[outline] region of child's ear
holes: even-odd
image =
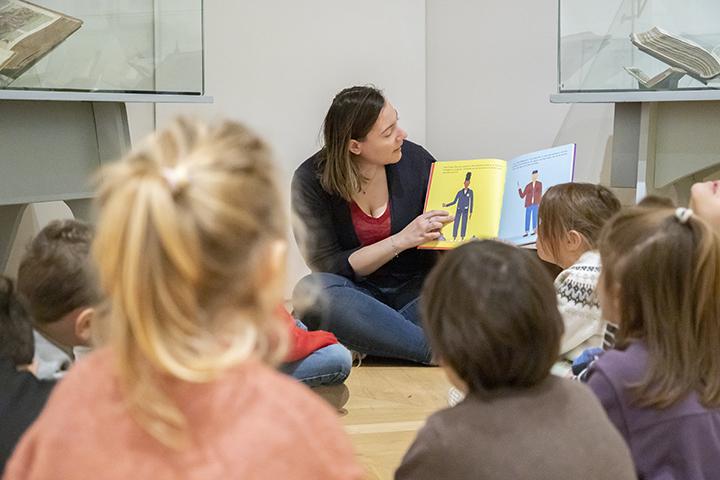
[[[584,236],[575,230],[571,230],[566,233],[566,246],[569,252],[576,252],[584,248],[586,243]]]
[[[76,337],[81,341],[84,346],[90,346],[91,340],[91,331],[92,321],[95,315],[95,309],[90,307],[86,308],[83,308],[77,316],[75,320],[74,331]]]

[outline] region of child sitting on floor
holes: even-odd
[[[33,362],[34,349],[32,325],[28,314],[17,297],[12,281],[4,276],[0,276],[0,452],[0,477],[6,462],[23,433],[34,421],[44,406],[55,382],[48,380],[39,380],[33,374],[34,367]]]
[[[408,451],[394,478],[398,480],[512,479],[555,480],[562,478],[591,478],[595,480],[613,480],[634,479],[634,471],[627,447],[585,385],[551,375],[550,370],[558,355],[563,326],[550,278],[541,263],[519,248],[495,241],[478,241],[465,244],[447,253],[427,278],[421,297],[425,326],[434,354],[454,384],[466,393],[466,398],[455,407],[443,410],[431,416]]]
[[[34,325],[35,351],[38,364],[37,377],[44,379],[57,379],[63,376],[75,360],[76,347],[85,348],[90,346],[92,320],[95,314],[95,308],[101,300],[97,279],[90,257],[93,232],[90,226],[79,220],[55,220],[43,228],[29,245],[21,261],[18,274],[18,290],[32,317]]]
[[[585,183],[567,183],[551,187],[544,195],[539,210],[540,225],[538,231],[537,249],[539,257],[564,269],[555,280],[558,305],[566,329],[559,349],[562,355],[572,360],[588,347],[610,347],[615,326],[602,320],[596,293],[596,287],[600,272],[600,259],[597,250],[597,241],[602,227],[621,207],[620,202],[610,190],[603,186]]]
[[[100,478],[108,480],[135,478],[172,479],[361,479],[363,473],[335,413],[313,393],[273,368],[284,355],[288,331],[275,312],[281,301],[285,270],[287,225],[269,147],[237,122],[224,122],[213,127],[182,120],[153,136],[146,144],[103,169],[98,193],[99,219],[93,252],[108,307],[98,317],[99,337],[108,343],[77,363],[60,383],[41,416],[24,436],[8,464],[5,480]]]
[[[603,231],[600,243],[603,271],[599,285],[600,302],[604,316],[619,325],[615,349],[604,353],[590,368],[587,384],[597,395],[611,420],[630,446],[639,477],[646,480],[663,479],[704,480],[717,479],[720,469],[720,305],[720,237],[708,224],[687,208],[638,207],[627,210],[610,221]]]

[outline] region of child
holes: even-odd
[[[332,333],[320,330],[308,331],[304,324],[294,318],[283,306],[276,311],[286,324],[290,332],[290,342],[289,349],[283,362],[280,366],[280,370],[311,388],[339,411],[349,399],[349,391],[344,383],[350,373],[352,362],[351,352],[337,341],[336,337]]]
[[[603,186],[585,183],[567,183],[554,186],[547,190],[541,202],[539,211],[540,223],[538,232],[537,251],[540,258],[564,268],[555,281],[558,304],[565,326],[565,332],[561,344],[561,354],[572,360],[585,348],[603,346],[603,338],[608,338],[605,347],[609,347],[614,327],[603,322],[596,294],[596,287],[600,271],[600,259],[596,248],[600,231],[607,220],[620,210],[620,202],[610,190]]]
[[[108,343],[79,362],[60,383],[44,412],[23,438],[8,466],[6,479],[128,478],[356,479],[363,475],[354,459],[350,444],[334,413],[320,398],[265,363],[276,364],[284,355],[287,331],[274,312],[282,299],[287,226],[269,150],[260,139],[238,124],[227,121],[212,128],[182,120],[153,137],[146,146],[102,170],[98,194],[99,220],[93,252],[109,305],[97,322]]]
[[[290,348],[280,369],[310,387],[318,387],[338,385],[342,384],[349,375],[352,364],[351,352],[340,344],[332,333],[320,330],[310,331],[299,321],[293,318],[287,310],[281,307],[278,312],[290,330]]]
[[[5,464],[21,436],[41,412],[55,382],[39,380],[30,372],[34,351],[32,327],[29,316],[16,296],[12,281],[0,275],[0,426],[0,477],[4,469]]]
[[[62,377],[75,359],[74,347],[86,347],[90,346],[91,325],[97,304],[102,300],[94,271],[89,256],[93,233],[91,227],[77,220],[58,220],[50,223],[40,231],[30,244],[21,261],[18,276],[18,289],[32,316],[35,328],[35,349],[38,361],[38,377],[44,379],[54,379]]]
[[[639,477],[647,480],[668,478],[690,480],[717,479],[720,469],[720,315],[720,239],[710,226],[687,209],[636,207],[624,212],[609,222],[600,239],[603,272],[599,286],[600,301],[604,316],[619,325],[615,349],[604,353],[590,368],[588,384],[597,395],[612,421],[630,446]]]
[[[551,281],[540,262],[515,247],[495,241],[478,241],[463,245],[446,254],[427,279],[421,297],[425,325],[434,353],[446,371],[451,382],[468,394],[458,406],[433,414],[417,437],[396,473],[395,479],[530,479],[591,478],[595,480],[635,479],[632,463],[627,448],[588,389],[582,384],[550,375],[550,370],[557,357],[563,328]]]

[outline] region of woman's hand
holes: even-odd
[[[444,225],[453,221],[454,217],[444,210],[432,210],[422,214],[417,217],[400,232],[396,236],[396,245],[402,250],[413,248],[427,242],[437,240],[441,234],[440,230]]]

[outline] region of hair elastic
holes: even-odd
[[[189,177],[187,167],[184,165],[176,165],[175,167],[162,169],[162,175],[173,193],[176,193],[189,183]]]
[[[679,207],[675,211],[675,216],[680,223],[682,224],[686,224],[691,217],[692,217],[694,213],[692,209]]]

